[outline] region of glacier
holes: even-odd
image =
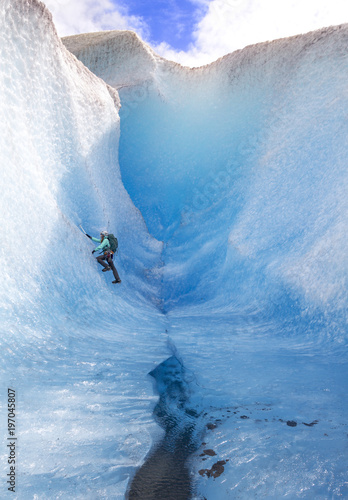
[[[185,458],[194,499],[263,498],[341,498],[347,496],[347,268],[347,122],[348,25],[335,26],[295,37],[250,46],[200,68],[187,68],[161,58],[134,33],[122,31],[78,35],[59,40],[49,11],[39,0],[4,0],[0,8],[0,73],[2,97],[0,105],[1,205],[1,375],[2,495],[7,493],[7,386],[15,389],[18,445],[16,499],[41,498],[125,498],[155,444],[171,451],[185,435],[191,452]],[[106,228],[118,236],[120,250],[115,262],[123,284],[117,289],[91,256],[93,246],[80,230],[80,224],[93,236]]]

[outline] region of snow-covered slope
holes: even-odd
[[[0,81],[1,235],[1,386],[16,389],[19,454],[17,498],[123,498],[130,479],[161,432],[151,413],[157,399],[146,373],[153,372],[161,398],[156,418],[179,420],[179,433],[189,426],[194,450],[191,466],[197,498],[332,498],[346,495],[345,459],[346,443],[346,261],[347,53],[347,26],[330,28],[303,36],[245,48],[203,68],[189,69],[160,58],[132,32],[80,35],[59,41],[48,10],[37,0],[4,0],[0,8]],[[95,236],[104,227],[116,233],[121,247],[116,263],[123,285],[112,286],[110,273],[102,273],[91,254],[92,244],[79,230],[79,223]],[[1,450],[2,478],[9,472],[5,446]],[[215,479],[206,472],[219,460],[221,474]],[[5,416],[0,422],[1,436],[8,438]],[[4,416],[7,403],[4,395],[0,400]]]

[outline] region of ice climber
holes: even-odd
[[[110,234],[106,231],[102,231],[100,234],[100,239],[92,237],[86,233],[86,236],[95,242],[100,243],[92,252],[93,255],[96,251],[100,251],[100,255],[96,259],[103,267],[102,271],[104,272],[112,270],[115,279],[112,283],[116,284],[121,282],[119,275],[115,266],[113,262],[113,258],[114,254],[117,250],[118,246],[117,238],[112,234]]]

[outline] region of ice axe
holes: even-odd
[[[79,226],[84,234],[90,239],[92,240],[92,237],[86,233],[86,232],[82,226],[81,223]]]
[[[84,229],[81,224],[79,226],[84,234],[87,235],[86,231]]]

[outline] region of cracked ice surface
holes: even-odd
[[[17,390],[20,479],[16,498],[123,498],[130,479],[161,432],[151,415],[157,400],[147,374],[173,354],[181,360],[190,379],[190,408],[197,410],[206,430],[202,447],[191,459],[196,494],[210,498],[333,498],[346,495],[346,313],[347,233],[346,229],[347,143],[347,26],[336,27],[239,51],[195,71],[164,60],[129,32],[86,35],[63,40],[81,62],[68,52],[57,36],[49,12],[37,0],[4,1],[0,9],[0,73],[2,96],[0,107],[1,200],[1,373],[2,387],[13,386]],[[108,274],[101,273],[90,253],[93,247],[77,227],[81,224],[94,235],[106,227],[118,236],[121,249],[116,262],[123,284],[116,290]],[[198,473],[225,459],[224,472],[214,480]],[[1,452],[3,478],[8,471],[4,447]],[[6,438],[5,419],[1,419],[1,435]],[[211,449],[217,454],[201,456],[204,449]]]

